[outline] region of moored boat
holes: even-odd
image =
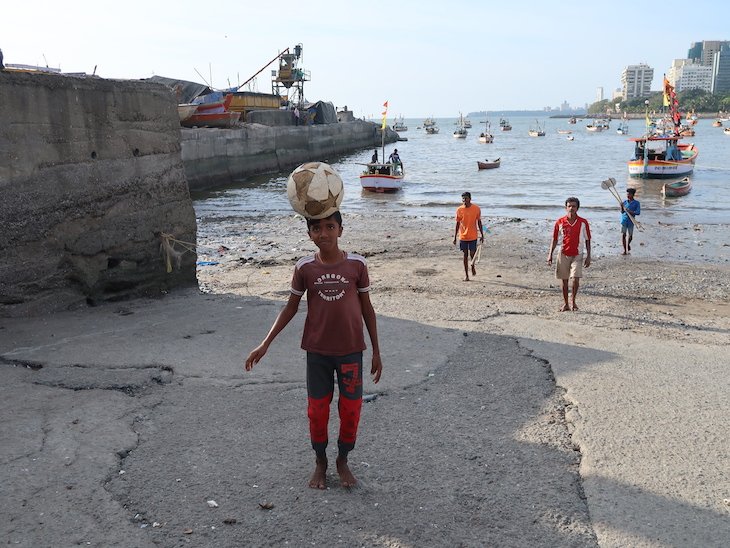
[[[488,119],[485,123],[485,129],[479,136],[478,140],[482,143],[488,144],[493,143],[494,138],[491,132],[491,125]]]
[[[404,132],[408,130],[408,128],[405,124],[402,115],[400,118],[396,119],[393,126],[393,130],[397,132]]]
[[[655,128],[649,123],[648,108],[646,113],[647,125],[647,134],[642,137],[630,139],[634,144],[634,155],[628,162],[628,169],[630,177],[636,177],[656,179],[685,177],[693,172],[698,153],[694,143],[680,143],[681,114],[674,88],[665,77],[664,82],[664,95],[670,109],[662,130],[667,134],[659,135],[654,134]]]
[[[502,131],[511,131],[512,127],[509,122],[507,118],[501,118],[499,123],[501,132]]]
[[[479,161],[477,161],[478,167],[479,170],[490,169],[492,169],[500,167],[501,158],[498,158],[492,161],[486,160],[485,162]]]
[[[438,134],[439,132],[439,127],[436,125],[430,125],[432,126],[427,126],[425,129],[426,133],[431,135],[434,134]]]
[[[540,125],[539,121],[536,120],[536,125],[528,130],[528,135],[532,137],[538,137],[545,136],[546,134],[543,126]]]
[[[689,177],[685,177],[679,181],[664,183],[662,187],[662,194],[664,198],[684,196],[690,192],[692,185]]]
[[[729,135],[730,135],[730,128],[724,128],[723,131],[724,134]]]
[[[457,123],[458,127],[453,133],[453,137],[463,139],[465,139],[468,134],[468,132],[464,124],[464,117],[460,114],[459,120]]]
[[[635,177],[659,179],[664,178],[674,178],[688,175],[693,172],[695,162],[698,155],[698,151],[693,143],[679,143],[679,136],[672,137],[647,136],[630,140],[635,143],[634,156],[628,163],[629,176]]]

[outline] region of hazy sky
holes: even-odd
[[[652,89],[660,88],[661,78],[675,58],[685,58],[692,41],[730,39],[730,3],[723,0],[665,1],[660,2],[569,0],[557,2],[518,0],[398,0],[267,2],[256,0],[198,0],[46,1],[5,1],[0,9],[0,45],[7,63],[41,64],[60,68],[65,72],[93,72],[105,78],[143,78],[156,75],[208,83],[220,88],[243,83],[278,53],[301,42],[304,52],[300,67],[312,72],[304,89],[307,100],[331,100],[338,108],[347,105],[358,116],[379,117],[383,101],[390,101],[389,117],[458,116],[459,111],[558,108],[564,100],[576,108],[595,101],[599,85],[607,98],[619,84],[624,66],[646,62],[655,69]],[[270,66],[256,79],[254,91],[271,92]]]

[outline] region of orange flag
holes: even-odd
[[[382,105],[386,108],[385,109],[382,113],[383,116],[382,121],[381,129],[385,130],[386,126],[387,113],[388,105],[388,101],[387,101]]]

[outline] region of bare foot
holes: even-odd
[[[570,311],[570,308],[568,304],[564,304],[560,309],[559,311],[562,312],[566,311]]]
[[[475,266],[473,263],[471,266],[471,271],[472,275],[476,275],[476,271]]]
[[[336,465],[337,469],[340,479],[341,485],[346,488],[354,487],[358,481],[356,479],[350,470],[346,459],[342,459],[338,457],[336,461]]]
[[[574,302],[572,305],[572,309],[573,311],[577,311],[578,309],[577,305]]]
[[[326,480],[327,460],[318,458],[317,457],[315,469],[309,481],[309,487],[315,489],[326,489]],[[339,464],[338,467],[339,470]]]

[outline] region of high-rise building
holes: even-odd
[[[688,51],[687,58],[698,63],[701,63],[702,57],[702,42],[694,42]]]
[[[650,67],[645,63],[627,66],[623,71],[621,76],[622,92],[622,96],[624,100],[636,99],[649,96],[653,79],[653,75],[654,69]]]
[[[713,77],[713,67],[702,65],[698,62],[688,59],[675,59],[672,64],[666,75],[667,79],[674,88],[676,92],[685,91],[693,89],[700,89],[707,92],[711,92]]]
[[[722,47],[726,45],[730,45],[730,41],[702,41],[702,51],[701,64],[707,66],[713,66],[714,55],[720,51]]]
[[[599,102],[603,101],[604,97],[603,91],[603,87],[597,87],[596,92],[596,102]]]
[[[712,68],[712,83],[711,90],[713,94],[725,94],[730,93],[730,42],[722,46],[720,50],[714,54]]]

